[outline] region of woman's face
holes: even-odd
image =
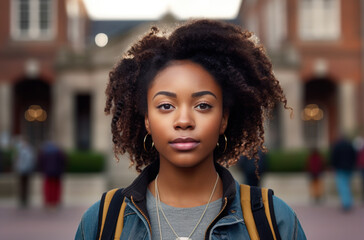
[[[164,161],[178,167],[192,167],[207,161],[213,161],[213,152],[216,146],[220,134],[223,134],[227,126],[228,114],[223,112],[223,98],[221,89],[212,76],[203,67],[198,64],[186,60],[184,61],[177,61],[157,74],[147,93],[148,112],[145,117],[145,123],[147,131],[151,134],[156,148],[160,155],[161,164]]]

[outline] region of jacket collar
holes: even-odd
[[[144,213],[149,217],[146,206],[146,193],[149,183],[155,179],[159,171],[159,161],[155,161],[147,166],[137,178],[133,181],[131,185],[124,189],[122,193],[125,196],[130,199],[133,198],[133,200]],[[215,168],[217,172],[222,180],[223,186],[223,199],[226,197],[228,201],[228,207],[235,197],[236,191],[235,181],[230,172],[219,164],[215,163]]]
[[[159,171],[159,161],[154,161],[154,162],[147,166],[135,180],[128,187],[123,190],[123,195],[129,198],[129,200],[132,196],[135,202],[139,202],[145,200],[146,193],[149,183],[155,179]]]

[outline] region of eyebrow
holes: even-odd
[[[161,92],[157,92],[154,96],[153,99],[159,95],[164,95],[170,97],[177,98],[177,95],[174,93],[166,91],[159,91]]]
[[[217,99],[216,95],[213,93],[209,91],[201,91],[199,92],[193,93],[191,96],[194,98],[200,97],[206,95],[210,95]]]
[[[210,95],[216,98],[217,99],[216,95],[213,93],[209,91],[202,91],[194,93],[193,93],[190,95],[194,98],[196,98],[206,95]],[[177,94],[176,94],[172,92],[165,91],[161,91],[159,92],[158,92],[154,95],[153,100],[156,96],[161,95],[163,95],[174,98],[177,98]]]

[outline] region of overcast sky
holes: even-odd
[[[202,17],[210,18],[229,19],[235,18],[237,16],[242,0],[82,0],[84,1],[90,17],[95,20],[141,20],[158,19],[169,11],[178,19],[182,19]]]

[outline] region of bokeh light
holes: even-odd
[[[104,33],[98,33],[95,37],[95,42],[98,47],[105,47],[107,45],[108,41],[108,36]]]
[[[47,114],[45,110],[43,109],[38,105],[31,105],[25,112],[25,119],[30,122],[37,121],[42,122],[46,120],[47,118]]]

